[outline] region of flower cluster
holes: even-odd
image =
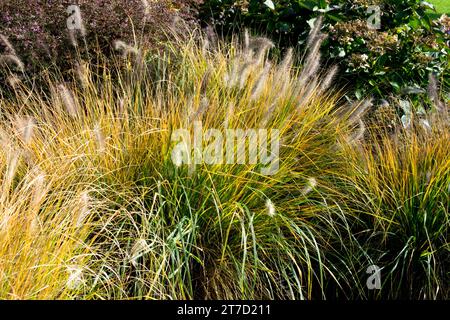
[[[364,70],[368,71],[370,67],[369,62],[368,64],[369,56],[366,54],[360,54],[354,53],[350,56],[348,64],[353,70]]]

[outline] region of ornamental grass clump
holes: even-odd
[[[17,92],[16,100],[1,102],[6,122],[14,120],[19,109],[22,115],[22,124],[32,125],[32,138],[29,131],[20,131],[28,142],[10,141],[16,151],[27,156],[28,162],[20,161],[20,176],[6,175],[8,185],[19,184],[35,166],[43,173],[44,181],[51,181],[33,212],[47,229],[55,218],[64,221],[59,228],[42,234],[41,254],[47,259],[54,257],[51,247],[56,231],[67,232],[58,239],[69,246],[55,265],[61,269],[61,284],[67,285],[57,293],[51,291],[44,297],[125,298],[276,298],[302,299],[325,296],[321,288],[335,277],[323,260],[322,235],[315,230],[312,216],[321,209],[319,191],[330,186],[330,173],[340,166],[340,153],[334,148],[342,133],[349,129],[336,114],[336,101],[333,95],[320,89],[319,71],[299,70],[292,67],[293,52],[279,62],[268,60],[269,40],[249,37],[243,43],[221,44],[203,54],[206,47],[191,40],[179,50],[178,46],[168,46],[162,57],[143,52],[145,72],[135,73],[119,61],[136,58],[118,53],[116,69],[81,62],[73,79],[64,81],[57,75],[48,75],[50,91],[47,95],[24,87]],[[177,129],[192,130],[200,122],[204,135],[210,128],[222,133],[229,130],[267,130],[269,139],[272,131],[278,130],[280,141],[270,140],[266,146],[280,155],[269,163],[250,162],[250,158],[229,163],[174,163],[172,155],[175,145],[172,135]],[[15,290],[13,281],[1,292],[5,299]],[[28,279],[33,286],[46,281],[45,275],[36,274],[36,279]],[[16,272],[19,278],[33,267],[31,261]],[[3,270],[11,268],[13,261],[4,255]],[[251,131],[242,146],[251,151]],[[312,83],[299,85],[306,71]],[[23,210],[32,210],[23,194]],[[27,241],[31,243],[35,234],[27,232]],[[8,200],[2,203],[5,209],[12,205]],[[237,144],[232,151],[240,155]],[[203,149],[209,150],[205,139]],[[3,125],[5,133],[11,129]]]
[[[159,54],[137,47],[139,55],[117,53],[113,60],[79,61],[70,79],[57,72],[43,74],[48,91],[22,84],[16,87],[13,96],[1,100],[0,145],[0,298],[51,299],[298,299],[406,297],[437,298],[449,296],[445,280],[448,251],[447,241],[449,168],[447,147],[448,133],[442,113],[430,117],[431,131],[415,131],[415,120],[409,128],[401,127],[378,141],[369,138],[372,131],[363,118],[371,104],[369,100],[343,107],[339,93],[328,88],[337,69],[322,70],[317,62],[321,34],[312,32],[310,47],[303,59],[290,50],[280,60],[270,59],[271,41],[244,33],[243,40],[213,43],[210,36],[208,45],[194,38],[167,45]],[[371,291],[366,287],[367,269],[375,264],[382,268],[382,291]],[[294,67],[295,60],[303,60],[303,67]],[[226,141],[231,132],[233,141]]]
[[[449,251],[448,232],[450,224],[449,217],[450,167],[448,145],[449,137],[448,113],[436,108],[434,112],[421,119],[413,118],[410,126],[403,128],[399,123],[394,133],[390,130],[370,131],[368,140],[358,147],[353,147],[344,152],[349,160],[348,170],[343,172],[339,179],[344,184],[339,202],[339,212],[344,212],[349,217],[354,217],[355,222],[350,230],[360,244],[363,252],[376,265],[382,268],[382,290],[374,292],[372,297],[388,299],[445,299],[449,296],[448,277]],[[352,253],[345,258],[350,263],[358,265],[361,261],[355,257],[363,256]],[[360,268],[363,269],[367,262],[365,257]],[[428,126],[422,125],[426,118]]]

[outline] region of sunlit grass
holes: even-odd
[[[434,299],[448,296],[449,290],[447,282],[448,272],[447,268],[450,249],[448,239],[450,199],[450,161],[448,149],[449,133],[448,123],[435,119],[432,131],[426,131],[420,126],[398,133],[394,137],[384,134],[375,138],[376,144],[371,143],[347,153],[349,157],[350,168],[342,177],[345,188],[342,193],[340,208],[359,220],[352,229],[353,235],[358,235],[359,241],[375,264],[383,268],[382,274],[383,290],[373,294],[393,299],[403,298],[414,299]]]
[[[434,4],[436,8],[437,13],[441,13],[441,14],[445,13],[450,14],[450,4],[448,1],[444,0],[433,0],[429,2],[433,4]]]
[[[302,299],[396,297],[433,298],[449,295],[445,278],[448,218],[449,157],[445,143],[448,139],[448,128],[436,131],[425,137],[414,132],[397,134],[398,141],[386,135],[378,144],[364,143],[365,129],[362,116],[370,103],[340,108],[339,94],[329,90],[331,75],[319,69],[319,53],[311,49],[302,69],[293,68],[291,51],[280,61],[268,61],[267,53],[271,45],[268,40],[244,38],[244,44],[221,44],[214,48],[191,41],[180,46],[169,46],[164,53],[133,52],[112,66],[103,62],[79,64],[72,78],[63,80],[61,75],[48,75],[49,92],[32,91],[27,85],[17,84],[13,96],[0,101],[2,111],[0,165],[1,178],[0,219],[0,298],[17,299],[93,298],[98,299]],[[281,138],[279,169],[272,175],[261,174],[261,164],[221,164],[175,165],[172,159],[172,131],[182,128],[192,130],[194,121],[201,121],[204,129],[279,129]],[[366,267],[378,263],[386,271],[381,292],[369,292],[365,284]]]

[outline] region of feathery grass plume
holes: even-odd
[[[266,127],[270,120],[277,106],[277,103],[273,103],[264,114],[261,120],[261,125],[263,128]]]
[[[428,79],[429,77],[429,82],[427,92],[430,99],[434,104],[438,112],[442,112],[446,111],[446,109],[445,105],[441,100],[439,96],[439,91],[438,82],[435,75],[431,73],[430,73]]]
[[[250,46],[250,35],[248,29],[245,29],[244,32],[244,53],[245,51],[245,50],[249,50]]]
[[[364,115],[373,105],[372,98],[367,98],[369,99],[365,99],[362,103],[360,102],[355,102],[348,107],[347,109],[343,109],[344,112],[347,112],[349,125],[359,121]],[[341,114],[342,117],[345,114]]]
[[[200,87],[200,91],[201,95],[205,96],[206,95],[208,86],[212,76],[212,70],[209,66],[208,68],[203,76],[201,80]]]
[[[15,122],[15,126],[21,138],[25,144],[29,144],[33,136],[34,129],[35,127],[35,123],[34,118],[30,116],[24,117],[16,116]]]
[[[85,281],[83,273],[84,272],[83,267],[79,266],[69,266],[68,268],[67,266],[67,271],[69,274],[69,276],[66,283],[66,287],[70,290],[79,290],[85,283]]]
[[[330,88],[339,70],[339,69],[338,65],[334,65],[328,70],[326,75],[323,81],[321,82],[320,89],[322,92],[325,91]]]
[[[227,107],[227,111],[225,115],[225,119],[223,125],[225,129],[229,128],[230,127],[230,123],[233,118],[235,107],[234,103],[230,102]]]
[[[194,121],[195,120],[200,120],[203,116],[204,114],[207,110],[209,106],[209,101],[207,97],[203,96],[201,100],[197,110],[190,116],[189,121],[190,122]]]
[[[180,29],[183,30],[184,30],[185,26],[180,27],[180,25],[184,22],[180,17],[178,14],[175,14],[172,19],[172,21],[169,29],[175,35],[180,33]]]
[[[125,99],[123,98],[119,98],[118,103],[119,101],[118,106],[118,114],[120,115],[124,115],[125,111],[126,113],[125,103]]]
[[[13,89],[17,89],[20,84],[22,84],[22,81],[17,75],[13,74],[12,74],[7,77],[6,81],[10,87],[11,86]]]
[[[206,33],[209,39],[211,39],[213,43],[218,43],[219,41],[216,33],[212,25],[208,25],[206,28]]]
[[[116,51],[119,51],[123,53],[125,51],[129,48],[129,45],[124,42],[121,40],[116,40],[113,42],[113,46]]]
[[[17,55],[15,50],[14,48],[9,41],[7,37],[2,34],[0,34],[0,44],[3,48],[5,50],[4,54],[14,55],[15,56]]]
[[[219,40],[217,36],[217,34],[214,29],[211,25],[208,25],[206,28],[206,36],[209,44],[208,49],[217,49],[217,45],[219,44]]]
[[[428,186],[429,185],[431,181],[432,175],[430,171],[427,171],[426,173],[425,180],[425,184]]]
[[[306,195],[310,193],[311,191],[315,189],[317,185],[317,180],[313,177],[311,177],[307,179],[307,183],[305,187],[302,189],[301,194],[305,196]]]
[[[229,89],[233,88],[236,84],[239,78],[239,60],[240,59],[236,58],[232,61],[231,65],[231,69],[230,72],[224,74],[224,83],[225,87],[229,88]]]
[[[35,211],[31,213],[30,214],[27,218],[27,220],[29,228],[29,232],[32,234],[39,234],[42,228],[42,223],[40,218],[38,212]]]
[[[263,64],[264,61],[269,50],[274,47],[274,43],[269,39],[265,37],[251,37],[247,29],[244,32],[244,45],[241,53],[244,63],[251,62],[259,65]]]
[[[44,174],[41,173],[37,175],[32,184],[33,184],[33,194],[32,207],[38,207],[41,203],[45,197],[48,191],[48,189],[45,183],[45,178]]]
[[[272,42],[269,39],[261,37],[255,38],[250,38],[247,30],[244,31],[244,48],[238,51],[237,57],[233,60],[231,69],[229,73],[225,74],[224,79],[226,87],[232,88],[239,84],[240,89],[244,88],[251,73],[259,66],[263,66],[268,50],[274,46]]]
[[[0,127],[0,146],[2,150],[6,152],[10,151],[14,149],[12,145],[12,141],[10,136],[9,135],[4,129]]]
[[[123,58],[127,58],[128,56],[133,55],[137,58],[140,56],[140,52],[139,49],[133,46],[131,46],[120,40],[115,40],[113,43],[114,49],[117,51],[122,53]]]
[[[100,126],[101,125],[97,123],[94,127],[94,132],[95,138],[97,145],[98,151],[101,153],[105,151],[106,149],[106,140],[104,135]]]
[[[122,58],[125,59],[131,58],[131,60],[134,64],[133,74],[136,76],[144,71],[146,65],[145,61],[145,57],[143,56],[141,51],[138,47],[134,46],[131,46],[120,40],[115,40],[113,44],[116,51],[121,52],[122,54]]]
[[[251,100],[254,100],[258,99],[263,91],[265,85],[267,81],[272,65],[268,62],[260,74],[254,86],[253,87],[251,95]]]
[[[248,50],[249,53],[243,52],[238,52],[238,57],[235,58],[232,64],[232,69],[230,73],[225,75],[225,82],[227,87],[230,88],[234,87],[239,84],[240,90],[244,88],[251,73],[259,64],[257,60],[252,58],[252,50]],[[241,60],[242,56],[244,59]]]
[[[319,92],[318,87],[318,80],[315,78],[313,78],[306,87],[306,89],[305,89],[299,104],[299,108],[300,107],[303,105],[307,105],[311,100],[314,96],[318,95]]]
[[[290,70],[292,66],[293,60],[293,55],[294,51],[293,48],[288,48],[279,66],[278,72],[285,75],[290,73]]]
[[[81,85],[84,89],[88,88],[90,79],[90,72],[87,61],[78,61],[75,66],[75,70],[77,77],[77,78]]]
[[[84,22],[84,20],[81,16],[80,18],[80,28],[78,29],[76,29],[79,33],[84,39],[85,42],[86,40],[86,30]]]
[[[242,55],[243,59],[245,62],[249,62],[253,61],[254,56],[254,52],[253,51],[250,47],[250,40],[251,38],[248,29],[246,29],[244,30],[243,39],[243,44]]]
[[[378,105],[379,108],[385,107],[389,107],[390,105],[390,103],[385,99],[381,99],[379,103],[379,107]]]
[[[308,49],[308,53],[306,57],[305,62],[300,78],[300,82],[303,83],[310,79],[311,77],[316,76],[320,66],[321,56],[320,49],[323,42],[326,36],[321,34],[321,35],[316,37],[315,41],[313,43]]]
[[[285,97],[286,92],[290,86],[290,77],[293,61],[294,52],[293,48],[289,48],[285,54],[282,60],[278,66],[277,65],[276,71],[274,75],[274,80],[273,82],[274,86],[273,90],[277,90],[275,91],[278,92],[277,99]]]
[[[316,75],[319,69],[321,57],[320,49],[324,40],[326,39],[326,36],[320,32],[322,25],[323,18],[320,15],[316,20],[307,40],[307,54],[304,66],[299,79],[300,86],[304,85],[310,78]]]
[[[264,62],[266,58],[267,54],[270,49],[274,47],[274,43],[270,40],[268,38],[262,37],[258,37],[251,39],[251,43],[250,48],[254,49],[256,54],[254,60],[257,65],[262,65]]]
[[[350,144],[355,144],[360,142],[363,138],[366,131],[366,127],[363,120],[359,118],[358,123],[358,128],[356,132],[349,137],[348,142]]]
[[[58,85],[57,86],[57,91],[60,99],[68,114],[72,117],[76,117],[79,113],[79,109],[72,92],[64,84],[60,84]]]
[[[320,66],[321,59],[321,55],[319,51],[317,51],[317,55],[311,58],[311,60],[305,64],[305,81],[310,79],[316,76],[319,70]]]
[[[267,215],[270,217],[274,217],[276,215],[276,211],[275,207],[270,199],[267,199],[265,204],[266,208]]]
[[[89,191],[83,191],[80,197],[79,198],[80,205],[80,209],[77,217],[75,226],[80,229],[84,224],[86,220],[89,216],[91,212],[91,199],[89,195]]]
[[[130,251],[129,258],[129,262],[135,267],[139,266],[138,265],[138,259],[147,253],[149,249],[149,245],[145,239],[140,238],[136,240],[136,241],[133,245]]]
[[[427,92],[430,99],[434,102],[436,102],[438,99],[439,101],[438,92],[438,87],[437,80],[434,74],[430,73],[428,77],[429,83]]]
[[[314,23],[313,27],[312,27],[308,36],[307,43],[307,47],[311,47],[315,44],[313,43],[317,43],[317,38],[320,37],[321,37],[321,30],[323,23],[323,16],[319,16],[315,19]]]
[[[21,72],[22,73],[26,72],[25,71],[25,66],[23,62],[15,55],[9,54],[5,55],[0,55],[0,65],[4,65],[8,67],[12,68]]]
[[[208,54],[209,49],[210,51],[211,46],[210,42],[208,38],[204,38],[203,40],[202,38],[202,53],[204,56]]]
[[[321,34],[315,36],[314,40],[311,45],[307,47],[308,52],[305,61],[302,71],[298,78],[298,86],[300,89],[313,77],[317,76],[320,66],[321,56],[320,49],[322,44],[326,37],[325,35]]]
[[[1,200],[3,201],[3,198],[10,189],[15,176],[16,175],[20,159],[20,152],[11,150],[7,152],[7,164],[6,173],[3,179],[2,190],[3,192]]]
[[[254,62],[249,62],[242,64],[240,72],[238,77],[239,81],[239,88],[242,89],[244,88],[251,73],[254,68],[255,67]]]

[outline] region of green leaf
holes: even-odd
[[[394,89],[398,91],[399,89],[400,91],[400,86],[397,82],[391,81],[389,82]]]

